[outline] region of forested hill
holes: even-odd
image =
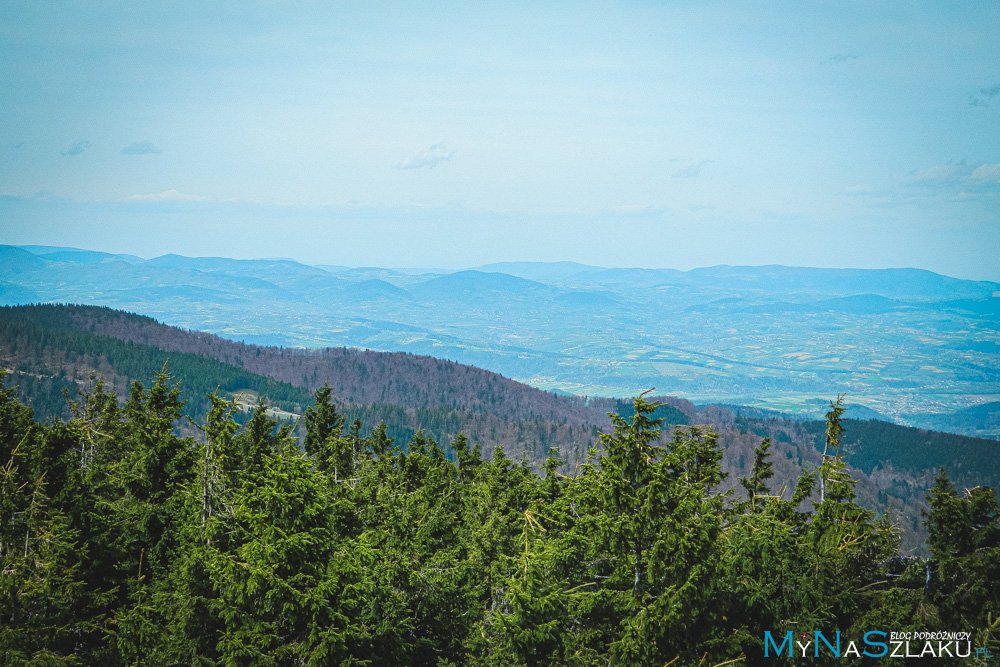
[[[314,387],[329,383],[334,389],[333,398],[351,423],[357,418],[369,429],[384,420],[389,436],[406,443],[418,430],[446,447],[461,432],[479,444],[486,456],[502,445],[510,455],[538,464],[553,446],[569,453],[570,466],[585,458],[587,450],[610,424],[607,413],[625,411],[627,402],[604,399],[594,401],[551,395],[485,371],[427,357],[355,350],[302,351],[241,345],[209,335],[162,326],[151,319],[103,308],[52,305],[0,308],[0,364],[12,372],[6,383],[17,387],[19,397],[33,407],[37,418],[70,417],[67,398],[93,389],[95,377],[122,400],[129,396],[131,383],[137,380],[146,383],[164,368],[182,386],[188,416],[203,422],[211,405],[207,395],[216,393],[225,398],[239,398],[247,407],[264,398],[275,416],[298,420],[312,400]],[[400,402],[363,400],[383,385],[390,388],[379,396],[392,396]],[[683,413],[667,406],[660,411],[674,423],[687,421]],[[253,370],[271,371],[268,376]]]
[[[249,372],[313,391],[328,383],[337,401],[353,404],[393,404],[416,408],[451,407],[486,413],[505,419],[541,419],[576,426],[607,422],[606,412],[618,410],[619,401],[562,396],[536,389],[483,369],[425,356],[348,348],[303,349],[249,345],[201,332],[194,332],[160,324],[151,318],[102,307],[70,305],[37,305],[0,308],[0,321],[7,324],[35,325],[49,331],[86,333],[149,346],[165,351],[186,353],[216,360]],[[672,419],[683,419],[678,412]]]

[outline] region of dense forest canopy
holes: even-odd
[[[175,427],[184,407],[179,387],[162,371],[148,388],[136,382],[123,406],[100,385],[74,403],[71,419],[41,425],[8,387],[0,390],[0,648],[6,664],[294,665],[656,665],[791,664],[789,633],[842,632],[836,650],[816,642],[817,665],[837,659],[857,664],[882,647],[861,642],[865,632],[970,632],[960,651],[973,646],[1000,652],[1000,514],[993,488],[957,490],[943,469],[928,493],[929,560],[901,556],[893,523],[859,506],[841,452],[841,404],[831,403],[820,466],[801,475],[793,490],[774,489],[770,438],[759,442],[749,474],[727,493],[716,434],[700,426],[680,427],[662,444],[656,404],[639,396],[629,417],[612,414],[612,428],[573,475],[559,474],[560,454],[553,449],[539,474],[496,449],[488,460],[463,435],[441,444],[418,432],[407,442],[394,442],[381,423],[373,428],[346,419],[323,387],[305,413],[306,434],[300,440],[259,406],[245,424],[236,423],[236,403],[213,394],[199,438],[181,437]]]

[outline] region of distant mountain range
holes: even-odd
[[[1000,430],[985,405],[1000,400],[1000,283],[961,280],[917,269],[873,270],[721,266],[690,270],[608,268],[572,263],[502,263],[455,272],[307,266],[287,259],[245,260],[167,255],[153,259],[60,247],[0,246],[0,304],[75,303],[102,305],[149,315],[169,324],[256,344],[306,347],[345,346],[426,355],[485,368],[542,389],[579,395],[624,397],[651,387],[695,401],[740,404],[807,416],[821,413],[814,400],[846,393],[851,401],[902,424],[932,424],[971,435],[1000,437]]]

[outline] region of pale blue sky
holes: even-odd
[[[0,243],[67,245],[152,256],[172,251],[188,255],[287,256],[315,264],[460,267],[505,260],[571,260],[604,265],[688,268],[721,263],[867,267],[914,266],[961,277],[1000,279],[1000,4],[980,2],[639,2],[599,3],[178,2],[162,3],[5,1],[0,14]]]

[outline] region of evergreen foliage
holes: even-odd
[[[442,445],[418,430],[406,443],[394,439],[383,421],[369,431],[337,409],[324,387],[307,410],[302,442],[261,404],[240,425],[235,403],[210,392],[199,438],[182,437],[176,428],[184,408],[180,388],[161,367],[148,388],[136,382],[122,407],[100,384],[73,404],[70,419],[40,425],[7,387],[0,391],[0,665],[415,665],[524,666],[789,664],[788,656],[764,658],[764,633],[824,629],[858,637],[867,630],[975,630],[977,646],[996,646],[1000,614],[1000,517],[995,490],[982,486],[959,493],[942,470],[928,496],[929,561],[901,556],[893,524],[858,505],[841,452],[840,401],[830,404],[822,465],[802,474],[793,490],[772,488],[771,441],[760,442],[749,475],[728,492],[716,434],[699,426],[678,427],[664,440],[662,406],[640,395],[627,416],[617,414],[587,461],[567,476],[559,451],[552,448],[539,472],[496,447],[488,459],[463,435]]]

